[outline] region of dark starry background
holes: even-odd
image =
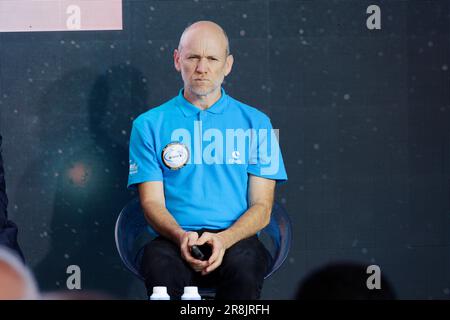
[[[262,295],[266,299],[292,299],[299,282],[316,268],[326,263],[345,260],[378,265],[391,282],[400,298],[445,299],[450,297],[449,203],[450,193],[450,99],[449,80],[450,14],[448,1],[289,1],[285,0],[225,1],[160,1],[124,0],[124,30],[96,32],[0,33],[0,129],[4,137],[4,153],[10,216],[20,227],[19,241],[42,289],[53,290],[65,287],[67,266],[75,263],[82,268],[82,288],[103,290],[121,298],[144,298],[144,287],[124,269],[115,249],[113,231],[115,220],[120,210],[133,194],[126,190],[129,134],[132,120],[147,109],[158,105],[177,94],[182,83],[172,64],[172,52],[185,25],[200,19],[215,20],[228,32],[235,61],[234,69],[224,85],[229,94],[268,113],[279,132],[290,182],[278,189],[277,200],[284,204],[292,217],[295,234],[291,252],[283,267],[267,281]],[[371,3],[381,6],[382,30],[370,31],[366,28],[366,9]]]

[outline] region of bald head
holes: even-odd
[[[231,71],[234,59],[229,52],[229,48],[228,39],[223,29],[218,25],[210,21],[199,21],[186,28],[181,37],[178,49],[174,49],[174,65],[177,71],[181,73],[184,84],[184,95],[187,100],[203,109],[208,108],[221,97],[221,86],[225,78]]]
[[[178,49],[180,51],[187,45],[193,41],[197,41],[203,39],[214,38],[218,43],[218,45],[222,46],[225,51],[227,57],[230,53],[229,42],[228,37],[225,31],[217,24],[211,21],[199,21],[192,24],[185,29],[180,38]]]

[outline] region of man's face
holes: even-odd
[[[233,61],[233,57],[226,54],[226,40],[222,34],[209,30],[192,30],[185,35],[182,40],[180,50],[175,50],[174,55],[174,61],[176,69],[181,73],[183,80],[185,89],[189,90],[191,94],[198,96],[206,96],[220,89],[220,87],[225,77],[230,73]]]

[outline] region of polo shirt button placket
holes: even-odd
[[[203,148],[202,141],[203,133],[204,127],[203,129],[204,123],[204,111],[199,111],[197,115],[197,121],[199,121],[198,132],[197,131],[198,137],[198,149],[197,149],[200,155],[201,158],[203,153]],[[202,162],[202,159],[200,159],[196,158],[195,163],[199,162],[198,161]]]
[[[201,122],[202,126],[202,136],[200,137],[203,137],[203,134],[207,127],[208,113],[207,111],[201,111],[199,114],[199,119]]]
[[[204,111],[200,111],[199,114],[199,119],[200,121],[204,121],[206,116],[206,112]]]

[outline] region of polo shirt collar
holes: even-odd
[[[178,101],[178,105],[180,109],[183,113],[185,117],[187,117],[198,114],[202,109],[192,104],[187,100],[185,98],[183,94],[184,89],[180,89],[177,99]],[[215,114],[222,114],[226,108],[228,101],[228,97],[224,89],[221,87],[221,98],[210,107],[204,111]]]

